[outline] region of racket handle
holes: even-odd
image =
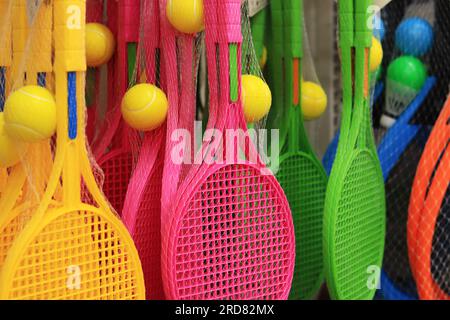
[[[86,1],[86,18],[87,22],[100,22],[102,21],[103,7],[103,0],[88,0],[90,1]]]
[[[54,65],[56,70],[63,70],[67,72],[74,71],[86,71],[85,38],[85,8],[85,1],[81,0],[54,0],[54,35],[55,57],[55,61]]]
[[[341,48],[348,48],[353,47],[354,43],[354,13],[353,0],[339,0],[339,31],[340,35],[339,42]]]
[[[20,0],[16,1],[13,1],[12,10],[12,74],[12,78],[16,79],[22,60],[23,62],[24,52],[26,45],[28,31],[26,12],[26,4],[24,0]]]
[[[359,47],[370,48],[372,43],[372,31],[369,26],[369,23],[371,26],[372,16],[369,10],[369,7],[372,2],[371,0],[356,0],[355,3],[355,46]]]
[[[284,27],[288,38],[286,42],[286,49],[290,57],[295,58],[301,58],[303,55],[303,38],[303,0],[286,0],[283,10],[284,16]]]
[[[253,42],[256,55],[259,58],[261,58],[263,51],[264,46],[265,32],[267,16],[267,9],[265,8],[251,18],[251,29]]]
[[[148,0],[141,3],[141,9],[142,11],[140,15],[141,19],[140,23],[142,26],[142,34],[144,41],[143,49],[145,52],[145,70],[148,82],[155,84],[157,75],[157,50],[160,46],[160,19],[159,0]],[[139,45],[143,45],[141,41]],[[138,59],[140,58],[138,54]]]
[[[217,23],[218,25],[217,16],[217,0],[204,0],[205,23],[205,38],[211,43],[216,43],[218,39],[217,30]],[[206,27],[207,24],[207,29]]]
[[[271,40],[273,48],[273,52],[276,57],[283,57],[283,43],[284,45],[283,37],[284,33],[283,22],[283,15],[282,0],[270,0],[271,19],[271,23],[272,35]]]
[[[218,34],[220,42],[239,44],[242,42],[241,23],[241,0],[221,0],[223,1],[218,1],[218,5],[217,5],[219,32]]]
[[[11,51],[12,50],[11,45],[11,39],[12,35],[11,30],[11,19],[10,0],[0,0],[0,11],[3,15],[2,27],[0,30],[0,66],[10,66],[12,62]]]
[[[140,4],[139,0],[119,0],[118,21],[121,32],[119,33],[123,38],[118,41],[126,42],[138,42],[139,34],[139,26]]]
[[[52,32],[53,8],[51,4],[44,1],[42,1],[34,19],[33,27],[30,31],[31,40],[31,59],[27,61],[28,65],[27,70],[37,70],[37,72],[52,72],[53,65],[52,64]]]

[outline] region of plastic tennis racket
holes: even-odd
[[[146,284],[147,299],[164,299],[161,275],[161,192],[164,151],[165,124],[163,126],[150,132],[146,132],[137,163],[129,183],[124,203],[122,218],[132,236],[138,250],[142,265]],[[141,1],[141,31],[138,52],[143,55],[145,66],[145,77],[148,83],[161,86],[160,71],[161,48],[160,41],[159,5],[157,0]]]
[[[11,50],[11,40],[12,36],[11,29],[11,18],[12,0],[2,0],[0,3],[0,12],[4,13],[2,21],[0,25],[0,112],[4,112],[3,111],[5,100],[9,92],[10,83],[8,79],[11,65],[12,61]],[[7,184],[8,172],[7,168],[0,167],[0,196]]]
[[[10,168],[6,183],[6,188],[0,199],[2,211],[0,218],[0,266],[2,266],[7,253],[15,238],[31,217],[32,210],[36,208],[43,193],[51,169],[52,157],[50,139],[26,146],[27,150],[19,163]],[[13,34],[12,67],[13,71],[9,76],[15,75],[16,79],[11,79],[15,88],[24,84],[46,86],[47,75],[52,73],[52,5],[48,3],[42,3],[27,14],[26,1],[16,1],[12,7],[12,28]],[[28,21],[32,21],[31,26]]]
[[[448,168],[450,164],[450,153],[448,149],[450,138],[449,120],[450,116],[450,99],[448,99],[434,127],[421,158],[414,181],[409,208],[408,225],[408,251],[412,269],[416,282],[418,292],[421,299],[450,299],[448,276],[449,264],[447,243],[449,232],[447,223],[448,215],[448,189],[450,178],[448,174]]]
[[[343,90],[343,111],[340,136],[336,158],[331,173],[326,195],[324,225],[324,251],[325,273],[331,297],[335,299],[373,299],[378,279],[374,278],[369,286],[369,268],[381,268],[384,246],[385,224],[385,203],[383,178],[375,147],[374,135],[371,128],[370,109],[368,59],[373,34],[366,24],[371,17],[368,8],[371,2],[366,0],[339,0],[340,43],[342,62]],[[354,83],[352,83],[352,65],[354,65]]]
[[[260,162],[238,161],[240,147],[248,159],[255,159],[255,147],[249,144],[246,148],[233,142],[222,149],[218,148],[215,154],[220,157],[219,153],[231,149],[227,163],[201,164],[194,167],[180,187],[170,216],[163,227],[163,277],[166,296],[171,299],[285,299],[288,295],[292,278],[294,259],[294,233],[289,207],[282,190],[275,179]],[[213,74],[220,75],[218,81],[209,79],[211,94],[218,94],[211,102],[218,101],[219,113],[215,127],[219,131],[218,141],[223,141],[224,129],[246,129],[240,99],[240,44],[241,40],[240,23],[240,0],[228,0],[217,2],[209,0],[204,2],[206,15],[206,39],[209,70],[214,70]],[[214,21],[218,30],[215,45],[211,46],[210,32],[215,32]]]
[[[104,128],[101,139],[94,147],[94,154],[100,167],[104,172],[105,177],[103,186],[103,190],[110,203],[117,212],[121,214],[128,185],[134,165],[134,155],[137,154],[134,143],[138,138],[136,131],[130,128],[122,119],[120,108],[120,102],[127,89],[133,74],[136,57],[136,50],[139,34],[139,0],[118,0],[117,5],[117,50],[114,79],[115,87],[112,88],[114,96],[108,103],[115,105],[108,116]]]
[[[112,212],[107,201],[96,184],[87,152],[84,128],[85,121],[84,88],[84,73],[86,69],[84,48],[85,2],[57,0],[54,3],[54,29],[56,93],[57,111],[57,145],[54,163],[46,190],[38,208],[29,222],[11,246],[5,263],[0,273],[0,298],[5,299],[141,299],[145,297],[145,291],[139,257],[130,236],[120,221]],[[96,206],[81,202],[81,186],[83,182],[96,202]],[[60,179],[63,187],[63,203],[51,205]]]
[[[272,12],[281,9],[283,16],[283,28],[277,36],[284,37],[283,60],[277,62],[280,68],[278,72],[285,75],[284,84],[284,100],[289,113],[288,132],[285,141],[281,141],[282,150],[286,150],[281,156],[277,177],[288,199],[292,212],[296,236],[296,262],[292,287],[290,295],[290,299],[304,299],[313,298],[317,293],[323,281],[323,258],[322,253],[323,211],[327,181],[327,177],[322,165],[318,160],[309,142],[304,126],[301,108],[301,100],[300,83],[302,76],[303,38],[303,1],[271,1]]]

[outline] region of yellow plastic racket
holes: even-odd
[[[0,89],[2,93],[0,97],[0,104],[2,111],[3,109],[4,101],[9,91],[9,83],[7,80],[9,77],[10,67],[12,62],[11,51],[11,39],[12,35],[11,30],[11,18],[12,0],[0,0],[0,11],[2,14],[2,20],[0,23],[0,66],[1,78]],[[0,167],[0,197],[5,188],[7,184],[8,173],[7,168]]]
[[[145,299],[144,280],[138,255],[131,238],[117,216],[113,214],[107,202],[95,181],[86,147],[85,126],[85,107],[84,92],[86,63],[85,58],[85,0],[54,0],[55,87],[57,108],[57,140],[56,151],[52,170],[45,193],[36,212],[12,245],[0,274],[0,299]],[[81,199],[81,187],[83,183],[97,205],[83,203]],[[63,201],[55,206],[52,202],[60,179],[63,187]]]
[[[0,207],[2,211],[0,217],[0,267],[2,266],[7,253],[15,238],[30,219],[32,211],[35,210],[45,189],[47,179],[50,174],[52,159],[50,139],[30,145],[21,163],[11,168],[7,181],[6,188],[0,199]],[[50,75],[52,70],[52,5],[42,3],[33,13],[27,10],[25,0],[15,0],[12,8],[13,16],[12,26],[13,34],[13,68],[15,77],[12,81],[15,87],[22,85],[26,75],[26,84],[35,84],[45,85],[45,75]]]

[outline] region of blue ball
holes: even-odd
[[[385,29],[384,23],[380,16],[377,14],[378,15],[374,15],[373,22],[373,34],[380,42],[384,40],[386,30]]]
[[[396,31],[395,38],[395,42],[398,49],[405,55],[410,55],[418,57],[425,55],[431,48],[433,44],[434,36],[433,29],[429,22],[421,18],[415,17],[410,17],[412,18],[405,19],[398,27]]]

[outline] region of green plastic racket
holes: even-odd
[[[376,149],[370,116],[369,69],[368,64],[372,33],[368,26],[371,16],[369,9],[372,0],[339,0],[340,44],[342,64],[343,90],[343,111],[341,125],[341,133],[336,158],[331,173],[326,195],[324,225],[324,239],[323,243],[325,274],[330,295],[334,299],[372,299],[376,291],[383,257],[385,230],[385,197],[382,173]],[[354,72],[354,84],[352,82]]]
[[[323,213],[327,180],[327,175],[321,163],[317,158],[308,140],[307,134],[305,129],[301,107],[301,87],[303,47],[303,0],[272,1],[276,11],[282,5],[282,14],[283,28],[277,29],[284,33],[283,55],[284,59],[284,101],[288,112],[287,133],[285,140],[281,142],[283,152],[280,158],[280,163],[277,177],[286,194],[292,211],[296,237],[296,258],[293,281],[289,299],[310,299],[316,295],[323,281],[323,253],[322,249]],[[283,63],[279,63],[281,69]],[[283,37],[283,33],[278,36]]]

